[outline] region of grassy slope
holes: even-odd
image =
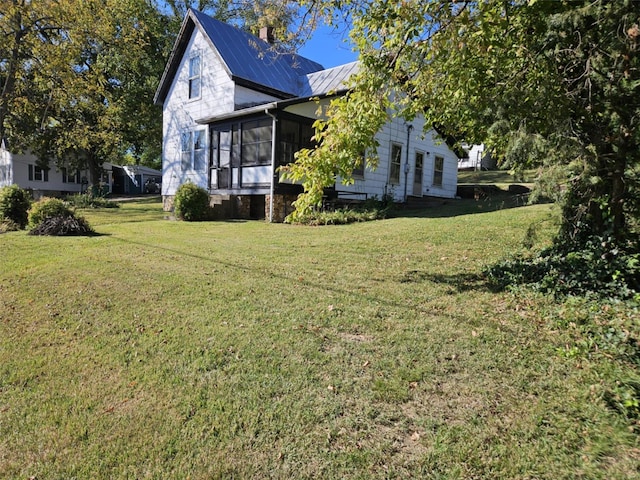
[[[518,178],[509,171],[505,170],[475,171],[458,171],[458,183],[463,184],[510,184],[517,183],[530,184],[534,182],[537,175],[536,170],[528,170],[523,172]]]
[[[633,478],[640,458],[633,436],[598,397],[598,364],[557,354],[571,340],[547,317],[554,309],[544,301],[488,292],[478,274],[482,266],[518,249],[528,224],[548,218],[548,205],[514,209],[446,217],[400,218],[348,226],[311,228],[250,222],[183,223],[164,220],[159,204],[127,203],[121,209],[86,213],[88,220],[103,236],[88,238],[35,238],[20,232],[0,235],[0,478],[519,478]],[[541,223],[541,233],[549,233],[550,223]]]

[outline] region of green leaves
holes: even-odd
[[[393,96],[394,100],[384,111],[409,119],[416,115],[425,115],[425,129],[436,125],[442,134],[471,143],[486,143],[509,168],[533,167],[552,168],[555,173],[541,177],[561,183],[544,186],[564,201],[566,222],[586,212],[595,234],[607,233],[610,219],[619,240],[634,233],[631,225],[638,225],[640,189],[637,172],[640,164],[640,129],[636,128],[640,114],[640,3],[632,0],[556,2],[486,0],[482,2],[393,2],[373,0],[363,4],[346,1],[338,5],[354,20],[351,36],[360,51],[361,67],[350,100],[358,105],[355,109],[347,101],[334,104],[318,151],[299,157],[305,164],[305,176],[311,180],[314,167],[328,173],[322,179],[328,183],[345,168],[342,152],[352,152],[353,145],[366,143],[362,137],[374,134],[382,118],[376,104]],[[584,174],[573,174],[570,164],[589,165]],[[335,8],[334,2],[318,2],[325,9]]]
[[[0,124],[9,133],[12,148],[28,149],[38,154],[45,163],[57,159],[58,166],[73,168],[89,168],[93,181],[98,182],[102,161],[117,161],[126,150],[138,154],[146,142],[159,144],[161,140],[161,112],[152,102],[153,94],[164,65],[164,56],[170,36],[153,5],[143,0],[105,1],[89,0],[58,2],[9,2],[12,7],[0,19],[0,29],[15,32],[14,37],[0,37],[0,80],[4,66],[8,68],[5,82],[0,94]]]
[[[295,163],[281,169],[286,178],[302,183],[304,190],[295,203],[295,210],[288,220],[295,222],[308,215],[310,211],[320,206],[325,188],[331,186],[339,179],[345,184],[352,182],[352,174],[354,167],[361,166],[363,160],[369,168],[375,168],[377,164],[375,135],[388,119],[387,109],[389,102],[382,89],[375,88],[370,82],[375,79],[370,78],[361,82],[355,89],[345,96],[333,99],[324,111],[328,120],[324,121],[320,120],[315,123],[315,139],[318,144],[316,150],[304,149],[297,153]]]

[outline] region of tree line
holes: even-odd
[[[160,169],[162,137],[162,111],[152,100],[167,59],[188,8],[194,8],[256,33],[262,25],[275,26],[286,46],[293,46],[297,38],[290,30],[298,12],[293,2],[234,0],[0,0],[0,136],[12,151],[29,151],[35,154],[43,167],[65,167],[69,169],[88,169],[91,184],[99,182],[103,162],[135,162]]]

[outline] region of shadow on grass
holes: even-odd
[[[403,274],[398,281],[401,283],[420,283],[429,282],[437,284],[449,286],[457,293],[463,293],[469,291],[486,291],[495,292],[484,276],[478,273],[440,274],[432,274],[425,271],[411,270]]]
[[[322,291],[326,293],[357,297],[365,300],[372,304],[377,304],[392,308],[417,310],[427,314],[433,313],[427,305],[421,306],[414,305],[410,306],[405,302],[391,300],[340,287],[319,281],[315,282],[300,278],[295,272],[289,275],[264,268],[258,268],[228,261],[217,257],[209,257],[192,253],[188,253],[178,249],[159,246],[142,242],[113,237],[114,240],[130,245],[135,245],[158,250],[181,256],[193,258],[201,262],[201,266],[210,263],[218,267],[222,265],[234,269],[245,272],[251,275],[282,282],[297,287],[301,286]],[[482,291],[491,291],[484,278],[479,273],[465,273],[450,275],[432,274],[420,271],[411,271],[400,277],[396,277],[393,281],[398,283],[419,282],[428,282],[450,286],[453,290],[449,293],[463,292],[475,290]],[[464,316],[452,314],[444,314],[448,317],[464,321]]]
[[[516,208],[523,207],[528,205],[526,198],[516,195],[498,195],[490,198],[478,200],[472,199],[451,199],[443,200],[441,204],[420,208],[398,208],[393,210],[388,217],[403,218],[447,218],[465,215],[484,213]]]

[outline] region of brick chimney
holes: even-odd
[[[275,42],[274,31],[274,27],[273,27],[267,26],[269,27],[261,27],[259,33],[259,38],[264,41],[265,41],[270,44],[274,44]]]

